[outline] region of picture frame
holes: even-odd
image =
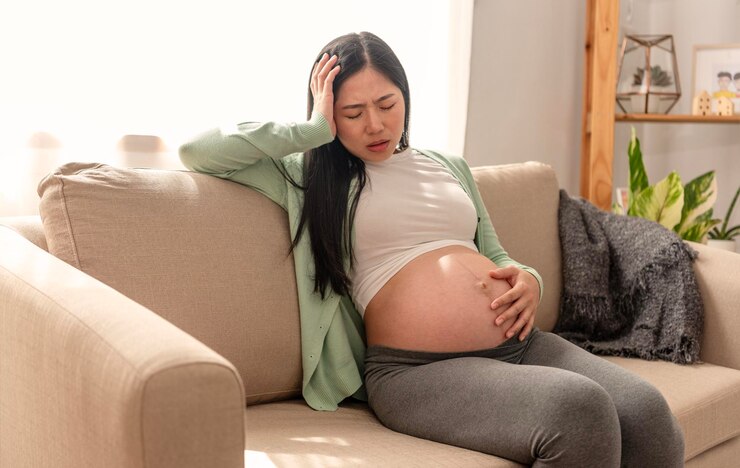
[[[735,113],[740,115],[740,43],[734,44],[722,44],[694,45],[693,50],[692,73],[692,98],[706,90],[713,99],[724,96],[730,98],[734,104]]]

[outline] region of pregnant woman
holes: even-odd
[[[386,427],[411,435],[492,454],[537,467],[683,467],[684,445],[682,432],[661,394],[641,378],[533,325],[543,286],[537,271],[510,259],[500,244],[467,165],[462,158],[412,148],[409,143],[410,94],[405,72],[393,51],[378,36],[365,32],[339,37],[324,47],[315,61],[310,75],[307,123],[241,123],[231,131],[218,129],[203,133],[179,148],[186,168],[242,183],[264,194],[288,211],[300,306],[303,361],[303,396],[312,408],[333,410],[346,397],[364,398]]]

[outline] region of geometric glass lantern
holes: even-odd
[[[619,107],[626,113],[668,113],[678,100],[681,94],[675,50],[672,35],[626,35],[622,43],[618,71],[616,100]]]

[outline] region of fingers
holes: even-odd
[[[311,85],[314,96],[324,92],[328,85],[332,83],[334,78],[339,71],[339,67],[335,65],[339,58],[334,54],[330,58],[326,52],[315,65],[312,74]]]
[[[533,326],[535,313],[537,308],[538,298],[528,277],[519,276],[520,269],[513,266],[488,271],[490,276],[497,279],[506,279],[513,285],[511,289],[494,300],[491,304],[492,309],[501,311],[495,320],[495,325],[500,326],[512,319],[516,318],[513,324],[507,328],[505,335],[509,339],[517,333],[520,341],[524,339],[530,332]],[[536,287],[539,288],[539,282]]]
[[[336,76],[340,71],[340,67],[341,66],[337,65],[327,74],[326,80],[325,78],[325,85],[326,89],[331,90],[332,90],[333,82]]]
[[[497,316],[494,323],[498,326],[502,325],[504,323],[510,319],[515,317],[520,314],[524,307],[518,303],[514,303],[509,307],[502,313]]]
[[[515,266],[511,265],[506,267],[493,270],[489,270],[489,275],[494,278],[498,279],[502,279],[517,275],[519,271]]]
[[[320,58],[314,65],[312,70],[311,79],[311,84],[310,82],[312,92],[315,96],[318,91],[318,80],[317,76],[319,71],[321,70],[328,59],[326,52]]]
[[[340,71],[340,67],[337,63],[339,59],[335,54],[330,57],[325,52],[314,65],[311,76],[310,88],[313,98],[313,104],[312,113],[315,112],[322,114],[329,124],[332,135],[336,135],[336,124],[334,120],[333,111],[334,100],[333,91],[333,83],[335,78]]]
[[[491,308],[494,310],[504,305],[509,304],[514,302],[518,299],[523,295],[525,291],[525,287],[521,284],[517,284],[508,291],[494,300],[491,305]]]
[[[522,331],[519,336],[520,341],[524,340],[531,331],[533,327],[534,323],[534,317],[532,316],[527,323],[527,324]]]
[[[528,309],[525,309],[520,315],[518,319],[507,331],[505,337],[510,338],[519,331],[523,331],[524,327],[528,325],[530,316],[527,312]]]

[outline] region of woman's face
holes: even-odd
[[[346,149],[359,158],[367,162],[377,162],[386,160],[394,153],[401,138],[404,127],[405,104],[401,90],[386,77],[371,67],[366,67],[344,81],[334,101],[334,117],[337,129],[337,136]]]

